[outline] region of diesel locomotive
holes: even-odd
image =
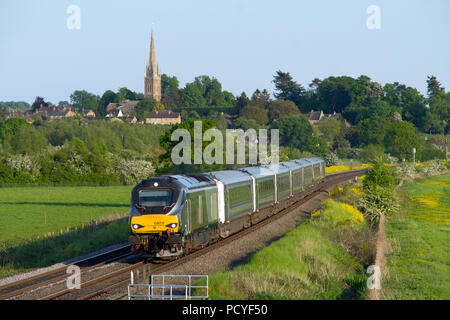
[[[310,193],[317,184],[323,183],[325,176],[325,163],[321,158],[312,157],[283,162],[273,165],[266,165],[230,170],[188,175],[174,175],[150,178],[139,183],[132,189],[131,196],[129,245],[136,254],[146,258],[178,257],[238,232],[282,210]]]

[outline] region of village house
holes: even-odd
[[[341,114],[339,113],[334,112],[333,114],[324,114],[322,110],[318,111],[314,111],[312,110],[307,116],[308,119],[311,125],[315,124],[320,121],[322,121],[328,119],[337,119],[341,118]],[[345,122],[347,127],[351,126],[350,125],[346,120]]]
[[[147,124],[177,124],[181,123],[181,118],[180,113],[176,112],[173,112],[169,110],[156,110],[156,111],[148,113],[146,117],[145,122]]]
[[[124,99],[121,103],[110,103],[107,105],[106,112],[106,116],[112,118],[116,117],[120,117],[132,115],[136,106],[139,102],[138,100],[133,101],[133,100]]]

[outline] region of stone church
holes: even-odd
[[[161,75],[159,71],[159,67],[156,60],[153,29],[152,29],[150,49],[150,53],[149,64],[147,64],[146,69],[145,76],[145,80],[144,97],[148,98],[152,98],[159,102],[161,101]]]

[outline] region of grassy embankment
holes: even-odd
[[[361,187],[349,186],[343,188],[336,188],[333,193],[335,199],[340,201],[328,200],[323,203],[320,210],[312,213],[312,219],[287,232],[285,236],[251,256],[248,263],[237,267],[230,271],[220,272],[209,277],[211,299],[358,299],[363,298],[367,295],[365,268],[373,261],[374,253],[374,238],[361,213],[351,205],[361,194]]]
[[[129,204],[130,186],[114,186],[112,187],[46,187],[2,188],[0,195],[0,277],[19,272],[25,269],[44,266],[88,252],[115,243],[126,240],[128,235],[127,224],[127,215]]]
[[[439,176],[407,182],[399,191],[401,198],[401,209],[399,214],[386,221],[386,231],[391,250],[387,257],[388,276],[382,281],[382,298],[389,299],[450,299],[450,256],[449,252],[450,234],[450,173]]]

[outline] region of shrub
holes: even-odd
[[[366,218],[370,223],[372,225],[379,221],[380,216],[383,214],[388,216],[394,214],[399,208],[398,200],[394,194],[391,189],[382,187],[378,185],[376,185],[371,188],[365,190],[365,194],[358,200],[357,205],[358,209],[362,211]]]
[[[395,184],[394,173],[394,169],[386,166],[382,162],[377,162],[370,171],[366,174],[366,178],[363,181],[363,185],[365,190],[373,188],[377,186],[391,190]]]
[[[324,161],[325,159],[326,166],[333,166],[340,165],[342,164],[338,157],[336,153],[331,151],[326,155]]]
[[[401,179],[408,178],[410,179],[414,177],[416,171],[413,164],[409,164],[405,162],[402,162],[396,169],[396,176]]]
[[[312,220],[317,222],[318,221],[324,223],[333,227],[339,226],[343,226],[347,225],[354,228],[358,228],[364,221],[363,214],[359,210],[348,204],[344,203],[337,202],[331,199],[327,199],[329,200],[324,201],[319,211],[312,213]]]
[[[360,155],[363,162],[374,162],[378,159],[379,159],[383,158],[384,154],[384,150],[383,146],[379,145],[375,145],[371,144],[364,148]]]

